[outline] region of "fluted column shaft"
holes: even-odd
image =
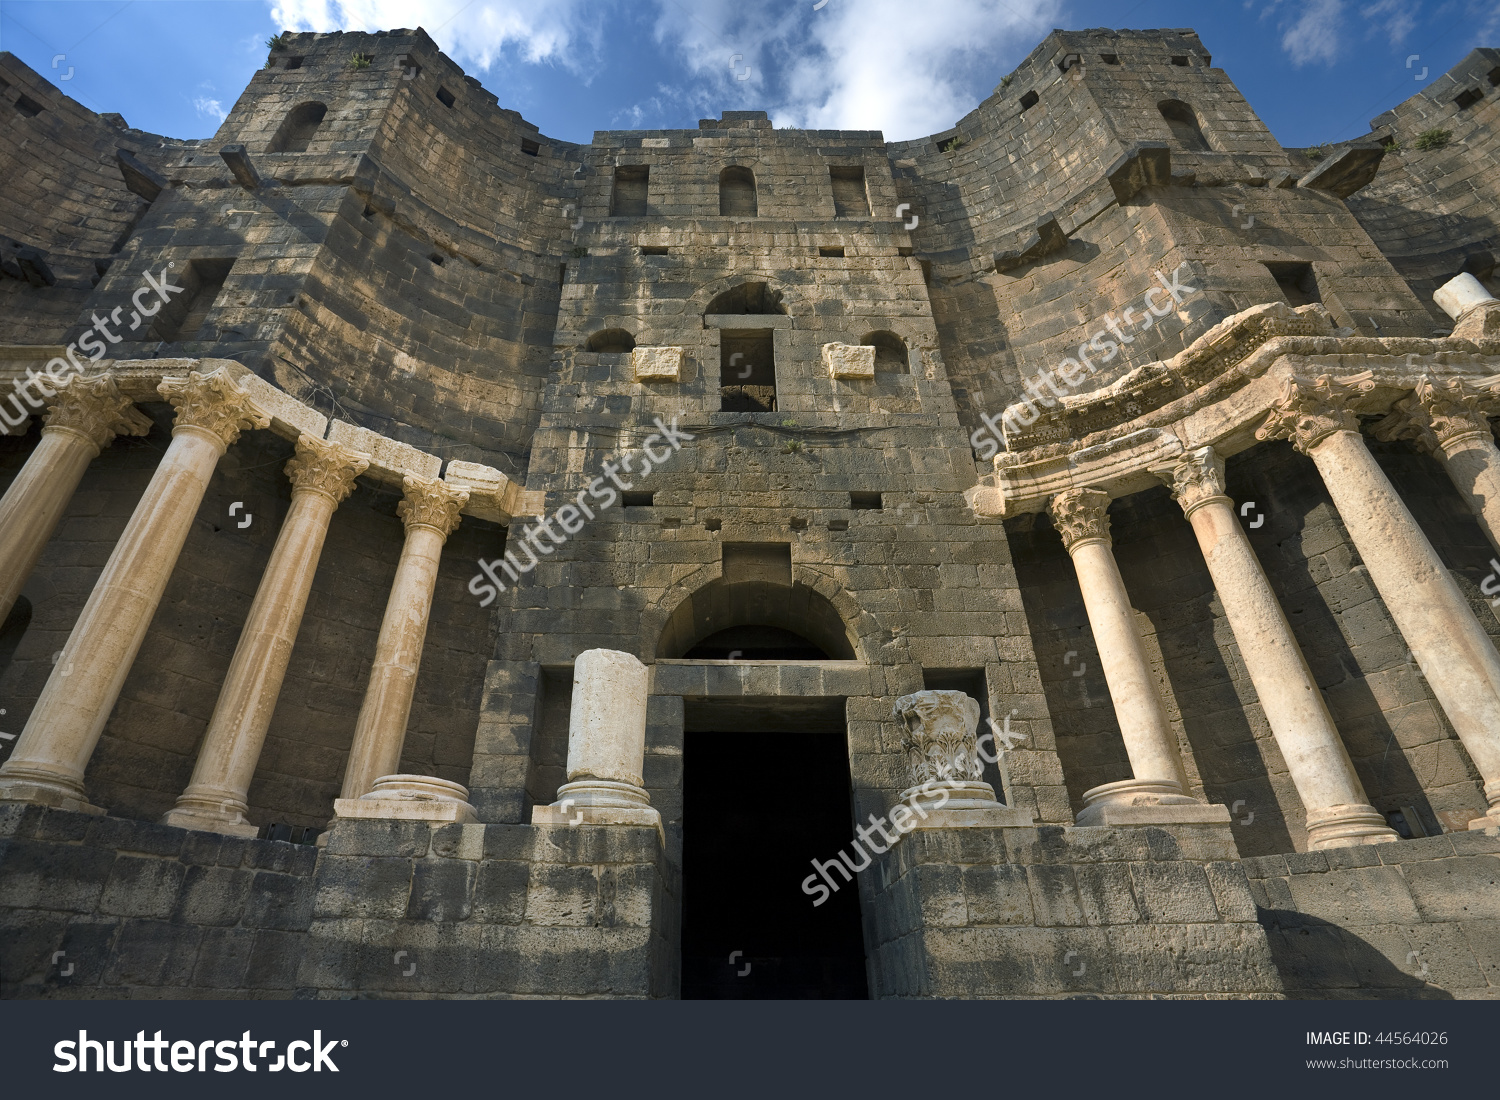
[[[1075,567],[1088,618],[1135,781],[1158,784],[1181,795],[1185,786],[1176,741],[1159,695],[1122,579],[1113,555],[1107,513],[1109,495],[1096,489],[1071,490],[1053,499],[1050,508]]]
[[[83,609],[10,758],[0,768],[0,797],[89,810],[83,786],[84,772],[150,624],[177,561],[218,460],[244,427],[268,427],[268,421],[223,371],[204,376],[194,371],[189,377],[164,379],[158,390],[178,409],[172,440]]]
[[[1223,493],[1223,463],[1211,448],[1203,448],[1185,457],[1165,476],[1194,531],[1220,601],[1267,720],[1305,810],[1309,850],[1400,839],[1369,802],[1326,705],[1282,609],[1227,495]]]
[[[8,617],[91,461],[120,434],[145,435],[152,422],[132,406],[109,377],[73,378],[56,393],[39,443],[0,500],[0,624]]]
[[[368,467],[368,458],[339,445],[303,435],[286,470],[293,483],[292,501],[251,608],[199,752],[190,784],[162,820],[164,824],[252,837],[258,830],[246,820],[248,792],[280,694],[330,522],[337,505],[353,490],[355,478]]]
[[[468,498],[467,491],[452,488],[440,480],[406,476],[403,487],[405,499],[397,508],[405,526],[405,541],[380,630],[366,694],[360,710],[340,798],[356,799],[371,791],[377,779],[398,771],[439,568],[442,546],[460,521],[459,511]]]
[[[1324,376],[1313,382],[1294,380],[1257,434],[1262,438],[1291,438],[1296,448],[1311,457],[1378,592],[1421,667],[1430,686],[1483,779],[1492,818],[1500,812],[1500,655],[1470,610],[1469,604],[1365,444],[1346,402],[1371,384],[1362,376],[1344,381]]]

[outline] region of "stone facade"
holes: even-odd
[[[467,77],[421,31],[283,35],[212,140],[178,143],[96,116],[0,54],[0,991],[6,996],[667,996],[761,987],[703,978],[695,948],[714,916],[692,884],[755,818],[823,813],[837,824],[819,861],[849,841],[849,824],[891,819],[830,906],[748,860],[739,879],[788,913],[854,921],[836,949],[802,960],[825,974],[852,956],[864,978],[796,995],[1275,997],[1500,995],[1500,314],[1492,253],[1500,50],[1478,50],[1416,97],[1376,120],[1369,138],[1317,152],[1282,149],[1191,30],[1055,32],[950,132],[889,144],[880,133],[776,130],[762,112],[728,112],[693,131],[602,131],[586,146],[546,138]],[[893,708],[935,691],[967,722],[961,796],[952,809],[911,794],[916,740]],[[824,771],[811,742],[837,737],[840,767]]]

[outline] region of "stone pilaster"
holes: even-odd
[[[1325,375],[1315,380],[1290,379],[1256,435],[1260,438],[1286,438],[1312,459],[1379,594],[1427,677],[1429,684],[1482,777],[1490,812],[1475,827],[1500,823],[1500,656],[1469,608],[1467,602],[1403,502],[1366,447],[1347,402],[1373,385],[1366,376],[1337,380]]]
[[[86,802],[83,775],[170,578],[219,458],[243,429],[268,427],[269,421],[224,371],[163,380],[158,390],[178,409],[171,443],[109,559],[78,620],[10,758],[0,768],[0,797],[101,813]]]
[[[1078,817],[1079,825],[1141,824],[1183,821],[1228,821],[1228,812],[1223,806],[1206,806],[1187,794],[1175,738],[1162,704],[1112,550],[1107,512],[1109,494],[1095,489],[1073,489],[1055,496],[1048,507],[1075,567],[1083,599],[1132,771],[1132,779],[1097,786],[1084,794],[1085,807]]]
[[[1321,694],[1224,487],[1223,460],[1207,446],[1189,454],[1170,468],[1157,473],[1169,485],[1193,528],[1240,652],[1306,813],[1309,849],[1398,840],[1398,835],[1369,803]]]
[[[91,378],[75,377],[59,390],[49,409],[39,443],[0,500],[0,623],[9,615],[89,464],[119,434],[146,435],[152,422],[120,394],[112,378],[100,376]]]
[[[293,485],[292,502],[251,608],[206,733],[190,783],[162,823],[241,836],[256,836],[257,828],[246,820],[248,791],[280,693],[333,512],[354,488],[355,480],[369,465],[368,457],[335,443],[302,435],[285,470]]]
[[[345,775],[341,800],[357,800],[372,791],[377,780],[398,772],[444,542],[461,520],[460,510],[468,499],[468,491],[454,488],[441,480],[408,475],[403,482],[404,499],[397,507],[405,529],[405,541],[380,630],[367,690],[359,715]]]

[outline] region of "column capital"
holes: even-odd
[[[1053,497],[1047,508],[1064,540],[1065,547],[1070,551],[1080,542],[1089,539],[1101,539],[1110,542],[1110,522],[1107,511],[1111,499],[1108,493],[1095,489],[1071,489]]]
[[[1349,400],[1374,388],[1374,382],[1370,371],[1340,379],[1326,374],[1311,380],[1300,377],[1287,378],[1278,401],[1270,409],[1256,436],[1260,440],[1289,439],[1300,453],[1309,454],[1314,446],[1328,436],[1340,431],[1359,432],[1357,416],[1345,406]]]
[[[121,395],[113,378],[107,376],[75,377],[58,389],[55,401],[50,404],[43,432],[71,432],[83,437],[100,452],[119,434],[141,436],[147,434],[152,426],[151,420],[135,408],[131,400]]]
[[[455,488],[439,478],[427,479],[408,473],[403,480],[403,500],[398,506],[397,511],[408,533],[413,526],[422,525],[435,529],[445,540],[461,523],[460,510],[469,498],[468,490]]]
[[[1224,459],[1209,445],[1184,454],[1174,466],[1153,471],[1169,488],[1186,515],[1190,516],[1201,505],[1213,499],[1228,499],[1224,486]]]
[[[369,456],[338,443],[322,440],[304,433],[297,439],[295,456],[286,464],[285,471],[292,483],[294,494],[300,492],[317,492],[332,499],[335,505],[346,499],[353,490],[356,478],[369,467]]]
[[[176,410],[174,432],[185,427],[196,427],[214,434],[226,448],[234,444],[243,430],[268,428],[270,421],[224,370],[218,370],[206,375],[193,370],[185,377],[164,377],[157,390]]]
[[[912,787],[949,781],[980,781],[983,773],[975,735],[981,711],[978,702],[960,690],[924,690],[896,699],[892,714],[902,724],[901,745],[907,756],[910,783]]]

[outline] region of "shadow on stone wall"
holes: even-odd
[[[1291,910],[1270,910],[1257,907],[1257,917],[1264,928],[1275,964],[1282,977],[1288,999],[1454,999],[1452,994],[1398,968],[1373,945],[1339,925]]]

